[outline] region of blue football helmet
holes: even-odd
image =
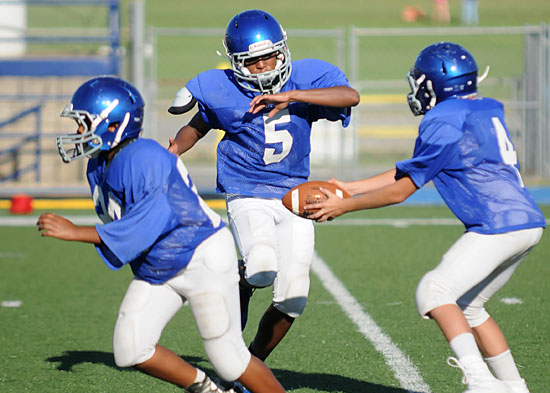
[[[61,117],[66,117],[74,119],[78,125],[82,125],[84,129],[83,133],[68,134],[57,137],[57,147],[63,161],[67,163],[77,158],[84,157],[94,157],[102,151],[109,151],[115,147],[124,140],[138,137],[142,130],[144,111],[144,102],[138,90],[129,83],[121,79],[113,77],[96,77],[85,82],[76,90],[70,102],[61,113]],[[116,125],[115,131],[109,131],[109,126]]]
[[[470,97],[477,94],[478,74],[478,67],[472,55],[463,46],[449,42],[440,42],[428,46],[421,51],[407,76],[411,91],[407,96],[408,102],[411,110],[415,116],[424,114],[438,103],[450,98],[463,97]]]
[[[267,12],[260,10],[248,10],[238,14],[232,18],[227,27],[225,37],[223,41],[226,53],[230,60],[235,77],[240,86],[250,91],[273,94],[279,92],[291,75],[291,56],[287,44],[286,34],[279,22]],[[277,57],[277,62],[274,70],[256,74],[251,74],[244,62],[253,58],[269,55],[274,53]]]

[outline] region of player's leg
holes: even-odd
[[[281,393],[285,392],[284,388],[280,384],[271,371],[261,360],[254,356],[253,355],[244,373],[239,377],[238,381],[248,388],[252,393]]]
[[[276,213],[277,221],[276,234],[279,247],[279,271],[274,284],[274,291],[273,304],[269,306],[261,319],[257,333],[249,348],[252,353],[264,361],[282,339],[290,328],[294,320],[302,314],[306,304],[309,290],[309,272],[313,258],[314,246],[314,231],[312,221],[298,217],[285,209],[279,201],[274,201],[273,208]]]
[[[239,259],[238,264],[240,281],[239,279],[239,293],[241,316],[241,330],[244,331],[248,320],[248,316],[249,306],[250,300],[256,288],[249,284],[246,280],[245,276],[246,272],[245,269],[244,260]]]
[[[278,271],[278,265],[277,240],[275,236],[275,225],[273,213],[269,205],[274,201],[269,199],[245,197],[231,197],[227,202],[228,218],[232,232],[244,262],[244,279],[253,287],[262,288],[272,285]]]
[[[484,235],[468,232],[461,237],[447,252],[438,266],[423,277],[417,289],[416,295],[418,310],[421,315],[435,320],[458,358],[450,358],[449,364],[454,365],[461,368],[467,377],[469,391],[505,391],[506,387],[491,374],[479,351],[469,323],[456,302],[461,297],[490,275],[506,258],[510,257],[510,252],[505,255],[496,255],[494,242],[495,238],[490,235]]]
[[[255,356],[264,361],[283,338],[289,330],[295,319],[292,317],[278,310],[271,303],[264,313],[259,323],[257,332],[252,342],[249,347],[250,352]]]
[[[167,323],[181,307],[183,303],[182,297],[166,285],[153,285],[141,280],[133,280],[128,289],[121,305],[118,319],[115,328],[113,343],[116,364],[120,367],[129,367],[134,366],[141,371],[174,384],[181,387],[188,387],[196,381],[198,376],[205,374],[186,362],[172,351],[157,344],[161,334]]]
[[[468,376],[473,389],[482,386],[494,386],[494,389],[503,389],[494,382],[494,378],[481,358],[471,326],[480,326],[490,319],[484,308],[485,302],[509,279],[515,267],[511,268],[518,259],[538,241],[541,231],[534,229],[535,235],[527,233],[532,231],[526,229],[521,236],[508,234],[486,235],[467,233],[460,238],[444,256],[438,267],[424,276],[417,290],[417,302],[420,314],[432,317],[438,324],[453,350],[459,359],[456,363],[460,365]],[[500,351],[508,346],[501,331],[492,338],[495,351]],[[485,327],[494,331],[496,325],[488,321]],[[462,314],[455,302],[456,300],[464,310]]]
[[[185,361],[180,357],[170,350],[157,344],[153,356],[144,362],[136,365],[136,368],[150,375],[169,382],[181,387],[188,387],[194,383],[197,376],[197,369]]]
[[[527,230],[512,232],[500,235],[502,244],[516,244],[523,251],[505,261],[488,277],[466,294],[458,301],[472,329],[476,341],[488,364],[497,378],[505,382],[513,393],[528,393],[529,391],[525,382],[521,377],[505,337],[498,325],[486,312],[484,308],[485,303],[501,288],[507,283],[519,265],[527,255],[532,247],[538,242],[542,234],[542,228],[536,228]]]
[[[239,284],[241,315],[241,327],[244,331],[248,317],[248,307],[254,288],[261,288],[272,285],[278,270],[278,259],[274,217],[269,205],[272,200],[259,198],[229,196],[227,202],[228,220],[239,251],[243,259],[240,268],[241,280]]]
[[[243,340],[241,331],[238,288],[239,276],[236,263],[237,259],[233,238],[229,230],[224,228],[205,241],[197,249],[185,273],[177,283],[178,290],[185,294],[189,302],[199,333],[203,340],[206,354],[216,373],[225,381],[233,381],[238,380],[254,393],[283,392],[285,391],[268,368],[257,359],[253,359]]]

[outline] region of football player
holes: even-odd
[[[228,381],[239,380],[253,392],[284,392],[283,388],[262,361],[250,355],[243,340],[240,326],[237,258],[232,235],[220,216],[210,209],[199,196],[182,162],[154,140],[138,138],[142,130],[144,103],[139,92],[126,81],[111,77],[99,77],[87,81],[78,88],[60,116],[75,119],[78,128],[76,134],[62,135],[57,138],[58,149],[63,161],[68,162],[81,157],[88,157],[87,175],[96,211],[104,225],[77,226],[63,217],[48,212],[40,216],[37,225],[42,235],[65,240],[92,243],[107,266],[115,271],[127,264],[131,266],[134,277],[121,304],[113,341],[115,362],[120,367],[134,366],[143,372],[172,383],[194,393],[223,392],[203,371],[193,367],[173,352],[157,344],[163,329],[185,302],[189,303],[208,358],[218,375]]]
[[[332,64],[316,59],[291,60],[285,31],[273,16],[263,10],[247,10],[234,16],[228,24],[223,42],[232,68],[224,70],[215,69],[202,72],[190,81],[177,94],[169,111],[173,113],[183,113],[189,110],[198,102],[198,112],[170,141],[169,151],[179,155],[187,151],[211,129],[220,129],[226,132],[217,149],[217,191],[225,194],[229,222],[243,260],[241,287],[242,326],[244,330],[251,288],[273,287],[273,299],[260,321],[257,333],[249,347],[250,352],[264,361],[287,332],[295,319],[303,313],[309,290],[309,273],[314,251],[314,233],[312,221],[295,216],[282,206],[281,197],[295,186],[306,181],[309,175],[310,132],[313,122],[322,119],[341,122],[345,127],[350,123],[351,108],[359,103],[359,93],[350,86],[344,73]]]
[[[503,333],[484,308],[485,303],[507,282],[520,263],[540,240],[545,224],[545,218],[522,182],[516,152],[504,119],[504,105],[493,99],[480,97],[477,92],[478,68],[472,55],[460,45],[448,42],[431,44],[421,51],[407,77],[411,90],[407,99],[414,115],[423,115],[412,159],[397,162],[395,168],[371,178],[350,182],[333,181],[356,197],[343,200],[326,191],[329,198],[323,203],[305,206],[310,209],[321,208],[311,216],[321,222],[351,211],[375,208],[402,202],[431,180],[448,206],[465,225],[466,231],[442,258],[440,264],[422,278],[415,294],[420,316],[435,320],[456,356],[448,359],[449,364],[460,368],[465,375],[464,382],[468,384],[467,393],[529,393],[527,386],[519,373]]]

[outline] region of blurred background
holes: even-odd
[[[222,40],[227,22],[239,11],[260,7],[274,15],[286,30],[293,59],[313,57],[329,61],[344,70],[353,86],[361,92],[361,104],[353,109],[352,124],[344,130],[336,123],[320,122],[315,124],[312,139],[312,181],[336,177],[344,180],[366,176],[391,168],[395,161],[411,157],[420,118],[413,117],[405,100],[409,89],[405,76],[421,49],[435,41],[448,40],[464,45],[476,58],[481,75],[490,66],[488,77],[480,87],[480,94],[504,101],[508,125],[519,156],[525,183],[529,188],[550,185],[550,5],[547,0],[388,0],[384,1],[364,0],[281,0],[260,5],[257,1],[182,0],[54,0],[0,1],[0,199],[22,192],[35,196],[89,196],[85,175],[86,160],[78,160],[68,165],[62,163],[55,145],[55,135],[75,131],[74,122],[58,117],[75,89],[84,81],[96,75],[111,74],[130,80],[140,89],[146,101],[145,135],[167,146],[169,137],[188,121],[195,111],[179,116],[170,115],[167,110],[177,91],[199,72],[212,68],[227,68],[230,64],[216,52],[223,52]],[[201,193],[208,196],[215,191],[215,150],[222,133],[213,131],[182,157]]]

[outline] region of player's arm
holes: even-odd
[[[289,103],[294,102],[303,102],[323,106],[344,108],[356,106],[360,100],[360,95],[356,90],[348,86],[332,86],[334,87],[300,90],[292,90],[273,94],[259,95],[253,98],[250,104],[249,112],[253,113],[257,113],[269,105],[274,105],[274,109],[269,113],[269,117],[271,117],[281,110],[287,108]]]
[[[69,220],[56,214],[50,213],[43,213],[38,219],[36,224],[39,231],[42,231],[41,236],[57,238],[62,240],[83,242],[87,243],[100,244],[101,240],[96,230],[95,226],[78,226],[74,224]]]
[[[339,187],[347,191],[351,196],[355,195],[364,194],[370,191],[384,187],[393,184],[395,181],[396,169],[394,168],[392,169],[377,175],[364,179],[355,181],[347,182],[343,182],[333,178],[329,181],[335,184]]]
[[[180,129],[174,138],[170,137],[168,150],[172,153],[178,156],[192,148],[198,140],[208,133],[211,128],[203,119],[200,113],[198,111],[188,124]]]
[[[327,196],[328,199],[322,202],[314,204],[306,205],[304,209],[318,210],[312,214],[308,218],[314,219],[319,222],[330,220],[343,214],[354,211],[377,208],[400,203],[404,201],[418,189],[409,176],[404,176],[391,184],[368,192],[353,198],[340,198],[327,190],[321,189]]]

